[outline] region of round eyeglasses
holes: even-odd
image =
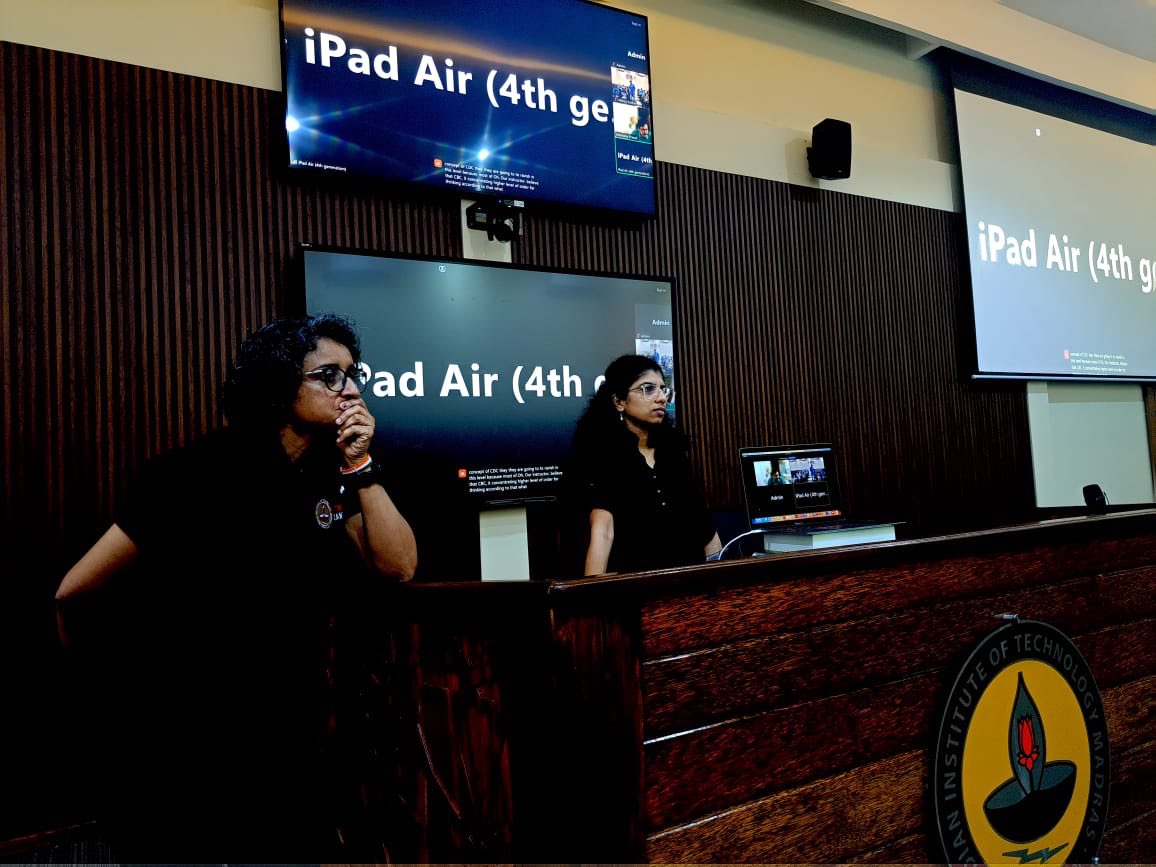
[[[368,375],[364,368],[356,365],[352,366],[346,370],[342,370],[337,364],[323,366],[312,371],[304,372],[302,376],[321,382],[328,390],[338,393],[344,391],[348,380],[352,380],[360,392],[368,382]]]
[[[630,388],[629,391],[637,391],[645,398],[653,398],[660,393],[665,398],[669,399],[672,389],[666,384],[659,385],[651,382],[647,382],[635,387]]]

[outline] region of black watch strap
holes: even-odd
[[[345,490],[358,490],[371,485],[381,483],[381,476],[378,465],[374,462],[358,472],[341,475],[340,481]]]

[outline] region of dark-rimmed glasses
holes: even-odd
[[[364,368],[357,365],[352,366],[346,370],[342,370],[337,364],[323,366],[311,371],[303,372],[303,376],[320,382],[329,390],[336,393],[341,393],[345,388],[348,380],[352,380],[360,392],[368,382],[368,377]]]

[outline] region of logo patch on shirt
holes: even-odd
[[[327,499],[323,498],[318,501],[315,510],[315,517],[319,526],[323,529],[327,529],[333,524],[334,518],[334,511]]]

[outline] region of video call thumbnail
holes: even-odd
[[[802,484],[827,481],[827,473],[823,458],[769,460],[753,462],[756,486]]]
[[[631,70],[616,65],[611,67],[612,97],[613,101],[620,103],[648,106],[650,102],[649,75],[643,72]]]
[[[667,405],[667,416],[674,421],[676,417],[674,363],[674,355],[673,340],[669,338],[665,339],[645,337],[640,335],[635,340],[635,353],[650,358],[656,362],[662,370],[662,374],[667,384],[671,389]]]
[[[626,69],[618,66],[611,66],[613,114],[613,123],[616,137],[640,141],[651,141],[653,132],[651,124],[649,76],[644,73]]]

